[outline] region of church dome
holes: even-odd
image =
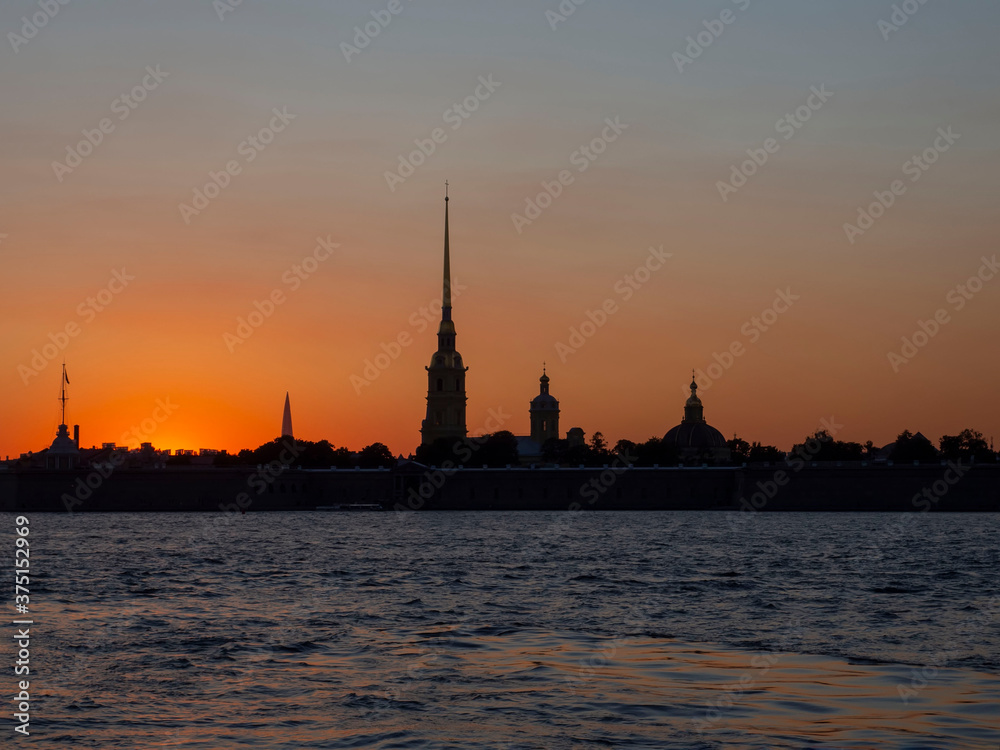
[[[683,422],[667,432],[663,439],[664,443],[683,449],[709,450],[714,449],[726,448],[726,440],[720,431],[705,422]]]
[[[668,431],[663,438],[663,444],[677,447],[682,454],[713,452],[720,456],[728,451],[726,439],[721,432],[707,423],[704,417],[703,405],[697,394],[697,384],[692,380],[690,387],[691,395],[686,401],[684,409],[684,417],[681,423]]]
[[[532,409],[558,408],[558,400],[549,394],[538,394],[530,403]]]
[[[539,395],[533,398],[530,404],[531,410],[557,410],[559,405],[558,400],[549,393],[549,386],[550,380],[543,367],[543,375],[539,378],[540,388]]]

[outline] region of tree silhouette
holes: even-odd
[[[996,456],[990,449],[981,432],[969,429],[964,429],[957,435],[951,436],[945,435],[940,438],[940,449],[944,458],[955,461],[995,461]]]
[[[748,462],[776,462],[785,460],[786,456],[785,452],[774,446],[765,446],[758,442],[754,442],[750,447],[748,453]]]
[[[931,442],[920,433],[913,434],[905,430],[898,435],[890,454],[890,460],[901,462],[910,462],[914,461],[929,462],[938,460],[938,454]]]
[[[731,456],[734,461],[747,461],[749,456],[751,445],[746,441],[736,436],[727,442],[727,446],[731,452]]]
[[[861,444],[854,442],[837,441],[825,430],[819,430],[800,444],[793,446],[792,452],[808,460],[819,462],[846,461],[861,461],[865,450]]]
[[[377,468],[379,467],[390,468],[395,464],[395,460],[390,450],[382,442],[376,442],[367,446],[360,451],[357,456],[357,465],[363,468]]]

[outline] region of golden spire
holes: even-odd
[[[450,319],[450,311],[452,306],[451,297],[451,283],[450,260],[448,206],[449,199],[448,192],[448,183],[446,180],[445,215],[444,256],[443,289],[442,307],[445,312],[445,319]]]

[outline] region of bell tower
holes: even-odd
[[[451,282],[449,232],[449,200],[446,181],[442,315],[438,336],[438,349],[432,357],[430,366],[426,367],[428,378],[428,389],[426,415],[421,427],[422,445],[430,445],[440,438],[463,438],[467,436],[465,375],[468,368],[463,365],[462,357],[455,349],[456,330],[452,317]]]
[[[549,392],[549,380],[543,364],[543,374],[540,378],[540,393],[531,401],[529,410],[530,426],[530,436],[532,440],[540,445],[544,445],[547,439],[559,439],[559,402]]]

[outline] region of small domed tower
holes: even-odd
[[[683,421],[687,423],[705,423],[703,404],[697,394],[697,383],[693,378],[690,386],[691,394],[685,404]]]
[[[731,456],[724,437],[721,432],[707,423],[704,416],[703,404],[697,393],[698,387],[693,377],[690,387],[691,394],[684,405],[684,417],[681,423],[668,431],[662,440],[664,444],[677,448],[681,458],[703,458],[710,457],[719,461],[728,461]]]
[[[529,411],[530,425],[530,438],[539,445],[544,445],[548,439],[559,439],[559,402],[549,392],[549,380],[543,364],[543,374],[540,378],[540,393],[530,403]]]

